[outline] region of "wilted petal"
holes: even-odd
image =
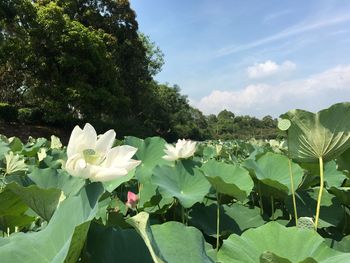
[[[110,130],[105,133],[99,138],[98,139],[96,143],[96,148],[95,148],[97,152],[104,153],[108,152],[112,147],[115,139],[116,134],[114,130]]]

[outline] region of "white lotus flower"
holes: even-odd
[[[92,181],[100,181],[100,182],[112,180],[125,175],[131,170],[141,163],[139,161],[131,159],[138,149],[127,145],[112,148],[113,143],[116,135],[114,130],[110,130],[98,137],[95,130],[88,122],[82,130],[78,125],[73,129],[67,148],[67,161],[65,165],[66,170],[73,176],[89,179]]]
[[[186,158],[193,156],[195,152],[196,148],[196,142],[195,142],[188,140],[184,140],[186,139],[181,140],[179,139],[176,144],[174,148],[174,146],[170,144],[166,144],[165,147],[164,152],[167,154],[161,158],[170,161],[174,161],[179,159]]]

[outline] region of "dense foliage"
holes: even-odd
[[[0,118],[9,121],[18,121],[30,124],[49,124],[70,129],[76,124],[88,121],[96,125],[101,131],[109,127],[114,127],[120,137],[129,134],[141,137],[159,135],[170,141],[183,137],[201,140],[210,138],[221,139],[245,139],[254,136],[258,138],[273,138],[277,136],[275,120],[268,116],[261,120],[247,116],[237,116],[225,110],[216,115],[205,116],[198,110],[190,106],[186,96],[182,95],[178,86],[171,86],[157,83],[153,78],[161,69],[164,61],[162,52],[150,39],[139,31],[135,13],[127,0],[82,1],[68,0],[9,0],[0,2],[0,102],[18,110],[18,118],[9,118],[11,114],[1,107]]]
[[[286,134],[287,141],[238,140],[202,142],[194,149],[195,143],[179,140],[175,147],[168,144],[160,136],[143,139],[128,136],[121,142],[115,142],[116,147],[112,169],[118,169],[125,165],[130,168],[138,166],[127,174],[110,181],[99,182],[96,172],[102,171],[105,176],[111,174],[101,158],[102,148],[107,150],[112,146],[114,133],[110,130],[98,138],[90,125],[73,131],[67,150],[62,145],[57,137],[32,139],[24,144],[17,138],[1,137],[0,146],[1,188],[0,193],[0,229],[3,236],[0,240],[1,262],[180,262],[220,262],[224,263],[241,262],[253,263],[258,262],[348,262],[349,257],[350,215],[349,176],[350,166],[350,103],[340,103],[314,114],[303,110],[292,110],[283,115],[278,125]],[[84,159],[94,169],[82,171],[81,163]],[[132,166],[127,165],[131,157],[137,160],[131,160]],[[88,139],[99,140],[96,145]],[[73,163],[68,159],[77,159],[77,164]]]
[[[136,118],[149,102],[143,99],[149,97],[153,93],[150,86],[153,75],[159,71],[163,63],[161,52],[144,36],[139,34],[134,12],[130,7],[129,2],[124,0],[116,1],[49,1],[11,0],[1,2],[0,10],[1,40],[0,53],[1,67],[1,100],[6,102],[24,107],[37,107],[42,110],[44,119],[48,122],[61,122],[73,117],[92,121],[101,120],[106,121]]]

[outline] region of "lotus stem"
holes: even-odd
[[[295,194],[294,185],[293,175],[292,171],[291,160],[289,159],[288,158],[289,172],[291,183],[291,188],[293,204],[294,213],[295,223],[296,227],[298,224],[298,219],[297,210]]]
[[[218,195],[220,195],[217,191],[217,224],[216,229],[217,227],[216,236],[216,251],[218,254],[220,239],[220,196]]]
[[[142,183],[139,182],[138,185],[138,195],[139,201],[141,201],[141,191],[143,187]],[[137,207],[138,209],[138,206],[140,202],[138,202],[136,209]]]
[[[184,208],[181,204],[181,209],[182,219],[182,223],[185,224],[185,213]]]
[[[271,203],[272,217],[273,222],[275,220],[274,211],[274,199],[272,195],[271,198]]]
[[[260,214],[262,215],[264,214],[263,203],[262,197],[261,186],[259,182],[258,184],[258,188],[259,200],[260,210]]]
[[[324,186],[324,182],[323,177],[324,177],[323,170],[323,158],[321,157],[319,157],[319,161],[320,175],[320,187],[318,196],[316,212],[315,223],[315,230],[317,230],[319,217],[320,209],[322,194]]]
[[[344,207],[344,225],[342,231],[342,233],[346,234],[347,219],[347,216],[346,207]]]

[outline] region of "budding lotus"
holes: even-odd
[[[137,195],[130,191],[128,191],[127,195],[127,199],[126,206],[128,206],[128,207],[133,209],[136,208],[137,204],[139,200],[139,199],[138,195]]]

